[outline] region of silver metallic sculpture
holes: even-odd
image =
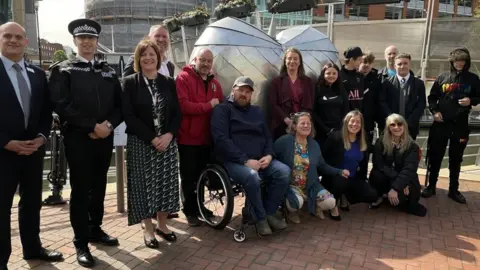
[[[201,48],[208,48],[214,53],[213,73],[221,84],[225,95],[229,95],[234,81],[239,76],[249,76],[255,83],[255,89],[253,97],[253,103],[264,105],[266,95],[270,81],[279,74],[284,51],[290,47],[295,47],[301,50],[307,75],[316,81],[322,67],[328,62],[339,63],[337,50],[329,39],[321,32],[309,26],[298,26],[287,29],[279,33],[275,39],[253,25],[239,19],[228,17],[209,25],[198,39],[190,57],[190,63]]]

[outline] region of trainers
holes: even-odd
[[[185,217],[187,218],[188,225],[191,227],[197,227],[201,226],[202,223],[197,216],[189,216]]]
[[[466,204],[466,200],[464,196],[457,190],[458,191],[449,191],[448,196],[450,198],[456,202],[462,204]]]
[[[280,219],[276,217],[273,215],[269,216],[267,216],[266,219],[269,225],[273,230],[273,231],[282,230],[288,227],[287,223],[282,219]]]
[[[272,233],[272,231],[270,227],[268,222],[265,220],[260,220],[262,221],[258,221],[255,225],[256,229],[258,234],[262,236],[271,235]]]
[[[287,217],[288,221],[289,221],[295,224],[299,224],[300,223],[300,219],[297,211],[289,211],[287,215]]]

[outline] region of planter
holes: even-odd
[[[268,8],[269,12],[274,13],[285,13],[302,11],[309,10],[316,7],[316,5],[315,0],[270,0],[268,3]]]
[[[180,20],[176,18],[172,18],[170,19],[164,20],[163,24],[166,26],[170,33],[172,33],[180,30],[182,24]]]
[[[182,17],[179,19],[182,25],[183,24],[185,26],[190,26],[188,27],[196,26],[204,24],[209,21],[208,20],[209,18],[204,17],[206,16],[198,15],[194,15],[196,16],[188,17]]]
[[[250,16],[250,14],[253,10],[252,9],[252,5],[248,4],[243,4],[238,6],[232,7],[224,8],[215,12],[218,20],[227,17],[231,17],[242,18]]]

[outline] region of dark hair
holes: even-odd
[[[140,60],[141,56],[149,47],[153,48],[157,56],[157,70],[160,68],[161,64],[161,54],[159,49],[155,42],[154,42],[149,39],[144,39],[140,41],[136,47],[134,55],[134,70],[135,72],[139,72],[141,71]]]
[[[295,53],[299,55],[300,63],[300,64],[298,68],[298,77],[303,76],[305,75],[305,71],[304,67],[303,58],[301,52],[297,49],[293,47],[286,50],[284,55],[282,65],[280,70],[280,74],[287,74],[286,59],[287,54],[291,53],[291,52]]]
[[[322,69],[320,75],[319,74],[317,85],[321,87],[323,86],[327,86],[327,83],[325,79],[325,74],[326,70],[330,68],[334,68],[337,72],[337,74],[338,76],[336,81],[332,84],[332,88],[339,88],[341,80],[340,79],[340,71],[339,67],[335,64],[331,62],[325,64]]]

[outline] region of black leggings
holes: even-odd
[[[420,216],[425,216],[427,210],[424,206],[419,203],[420,197],[420,188],[415,185],[408,185],[409,189],[409,195],[407,196],[401,191],[398,192],[399,205],[396,207],[409,213]],[[370,177],[369,182],[373,189],[381,196],[388,193],[391,189],[391,184],[394,180],[387,177],[379,170],[373,169],[370,173]]]
[[[356,178],[352,178],[346,179],[340,176],[323,176],[321,182],[324,187],[333,194],[337,201],[338,202],[344,194],[350,204],[363,203],[368,203],[375,202],[378,197],[376,192],[373,188],[369,186],[367,182]]]

